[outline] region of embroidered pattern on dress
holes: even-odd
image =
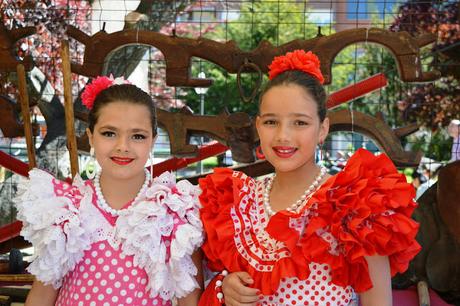
[[[273,262],[291,255],[284,243],[278,241],[270,236],[265,230],[268,221],[262,203],[262,191],[263,189],[262,182],[247,179],[240,190],[240,203],[231,208],[230,213],[235,230],[234,240],[237,249],[241,256],[255,269],[262,272],[269,272],[273,271],[273,264],[268,262]],[[234,171],[241,179],[248,176]]]

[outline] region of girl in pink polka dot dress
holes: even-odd
[[[329,122],[326,116],[325,93],[319,60],[313,53],[297,50],[276,58],[270,66],[269,82],[261,95],[256,125],[260,140],[261,153],[275,168],[275,174],[259,181],[230,169],[218,169],[200,181],[201,218],[207,237],[202,247],[207,259],[209,268],[216,274],[202,295],[199,306],[222,305],[324,305],[339,306],[358,305],[358,294],[362,306],[374,305],[385,306],[391,305],[391,275],[406,270],[409,262],[421,248],[414,239],[419,225],[409,217],[416,206],[414,189],[397,170],[385,154],[377,155],[360,148],[349,160],[344,170],[333,176],[328,175],[326,169],[314,163],[317,144],[322,145],[328,133]]]
[[[57,180],[47,172],[37,169],[30,170],[29,180],[22,185],[23,191],[17,199],[18,217],[23,223],[22,235],[35,246],[34,259],[27,271],[37,276],[25,305],[56,306],[98,305],[172,305],[172,300],[177,299],[179,305],[197,305],[201,290],[202,276],[199,257],[197,251],[203,240],[202,226],[199,216],[199,188],[186,181],[177,182],[171,173],[165,173],[153,179],[145,167],[156,136],[156,116],[151,97],[145,92],[121,79],[99,77],[87,86],[82,96],[85,105],[90,109],[88,132],[91,147],[101,169],[93,179],[84,181],[77,175],[72,184]]]

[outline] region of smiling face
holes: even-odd
[[[286,172],[297,171],[310,168],[315,162],[315,152],[317,144],[324,141],[327,135],[329,126],[329,122],[327,118],[321,123],[318,113],[317,104],[313,99],[302,87],[292,84],[280,85],[270,88],[263,96],[261,102],[259,115],[256,120],[256,127],[259,135],[261,147],[266,159],[272,164],[277,172]]]
[[[144,168],[154,142],[150,113],[146,106],[127,102],[112,102],[103,106],[100,111],[97,121],[94,127],[93,133],[87,128],[90,143],[95,151],[95,156],[102,169],[102,175],[109,180],[123,180],[136,178],[139,176],[144,176]]]

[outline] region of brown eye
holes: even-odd
[[[308,122],[303,121],[299,120],[297,120],[296,122],[295,120],[295,125],[302,126],[308,125]]]
[[[274,120],[266,120],[262,123],[265,125],[275,125],[276,123],[276,121]]]
[[[105,132],[101,132],[100,134],[105,137],[112,138],[110,137],[115,137],[115,133],[111,131],[103,131]]]
[[[146,136],[142,134],[136,134],[132,136],[134,138],[132,139],[138,140],[142,140],[146,139]]]

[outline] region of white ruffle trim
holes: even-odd
[[[199,215],[199,188],[184,180],[176,184],[174,175],[166,173],[155,179],[153,185],[140,197],[141,201],[122,211],[116,222],[115,229],[109,224],[92,203],[93,190],[77,176],[70,190],[60,196],[55,194],[52,175],[42,170],[35,169],[30,171],[28,180],[19,185],[20,191],[15,200],[18,211],[17,218],[23,222],[22,236],[34,245],[35,252],[33,261],[27,270],[45,284],[59,288],[65,275],[83,258],[85,250],[90,249],[91,244],[105,239],[115,248],[122,247],[122,252],[126,255],[133,255],[134,265],[145,269],[149,278],[148,288],[152,297],[159,295],[166,300],[175,296],[179,298],[185,296],[199,286],[194,277],[197,273],[197,269],[192,260],[191,255],[203,243],[203,230]]]
[[[19,192],[15,200],[18,211],[17,217],[23,224],[21,234],[24,238],[32,243],[35,248],[34,260],[29,266],[27,270],[34,275],[44,284],[51,285],[56,289],[60,287],[63,278],[69,271],[73,270],[76,264],[82,259],[85,250],[90,249],[90,238],[88,232],[82,227],[79,209],[68,197],[54,195],[53,177],[45,171],[34,169],[29,172],[29,179],[19,185]],[[78,192],[86,187],[80,177],[76,177],[73,184],[73,190]],[[82,198],[80,203],[90,201],[88,193],[81,193]],[[70,197],[74,198],[79,196],[71,193]]]
[[[203,243],[203,231],[201,222],[199,218],[199,188],[184,180],[177,183],[173,174],[167,172],[154,179],[154,184],[148,188],[141,202],[122,212],[116,221],[117,235],[122,245],[122,252],[126,255],[133,255],[135,265],[144,269],[149,277],[148,286],[151,298],[159,295],[162,299],[168,300],[174,296],[179,298],[185,296],[199,286],[195,279],[197,269],[192,260],[192,254]]]

